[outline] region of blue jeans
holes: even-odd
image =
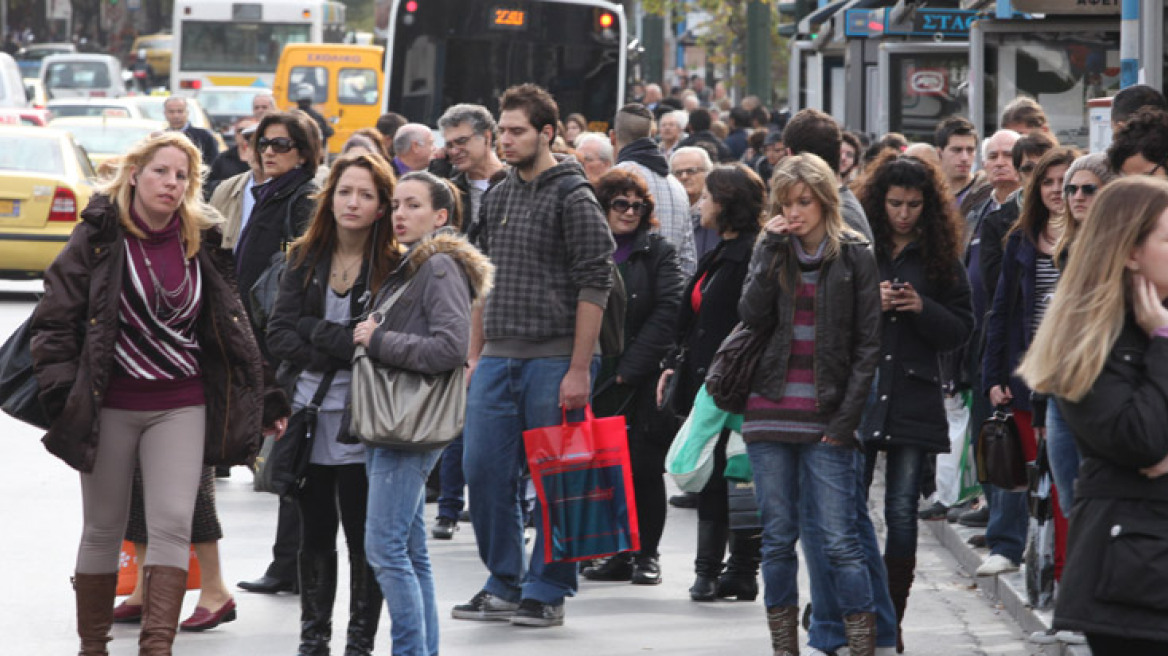
[[[1080,462],[1080,456],[1071,431],[1063,418],[1056,402],[1052,398],[1047,406],[1046,425],[1046,447],[1054,481],[1058,494],[1060,509],[1064,517],[1069,518],[1074,499],[1074,484],[1077,478]]]
[[[526,459],[522,432],[529,429],[557,425],[563,421],[559,400],[560,385],[569,368],[570,357],[519,359],[483,357],[475,370],[468,394],[463,465],[470,495],[475,501],[471,517],[480,558],[491,573],[483,589],[495,596],[511,602],[528,599],[556,605],[577,590],[577,565],[573,563],[545,563],[541,522],[536,521],[537,535],[528,570],[524,571],[524,542],[521,503],[525,490],[521,483]],[[599,358],[594,358],[592,368],[593,379],[599,366]],[[541,511],[537,502],[534,516],[541,517]]]
[[[791,444],[772,442],[748,443],[747,451],[754,474],[755,490],[763,521],[762,570],[765,587],[765,604],[767,608],[798,605],[798,560],[794,547],[800,536],[800,511],[804,500],[814,509],[807,523],[817,525],[823,537],[822,550],[830,566],[830,578],[835,588],[841,616],[874,611],[872,587],[858,533],[856,514],[859,491],[860,452],[854,448],[821,443]]]
[[[987,483],[983,488],[989,507],[989,518],[985,534],[990,553],[1004,556],[1016,564],[1021,563],[1029,526],[1028,491],[1012,492]]]
[[[414,452],[370,446],[365,457],[369,486],[365,539],[366,556],[375,574],[386,601],[391,621],[392,655],[397,656],[435,656],[439,650],[439,621],[435,601],[434,581],[426,544],[425,508],[425,482],[441,454],[441,450]]]
[[[830,575],[830,566],[823,548],[823,535],[814,516],[815,508],[806,495],[801,500],[801,543],[811,583],[812,617],[808,641],[808,645],[825,652],[833,652],[847,643],[835,590]],[[878,647],[895,647],[897,630],[895,610],[890,596],[886,570],[880,551],[875,530],[868,511],[866,487],[858,487],[856,498],[856,526],[868,573],[876,612]],[[856,486],[865,486],[864,471],[857,468]]]
[[[922,474],[927,455],[923,449],[913,446],[894,446],[886,450],[885,518],[887,529],[885,556],[892,558],[915,558],[918,538],[918,500],[920,496]],[[866,453],[865,472],[865,497],[872,482],[879,450],[869,448]]]
[[[440,493],[438,501],[438,517],[444,517],[457,522],[464,507],[464,490],[466,482],[463,470],[463,450],[464,440],[461,434],[448,445],[442,453],[440,461]]]

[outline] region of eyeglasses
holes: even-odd
[[[1085,196],[1093,196],[1098,190],[1100,186],[1093,184],[1084,184],[1082,185],[1066,184],[1063,189],[1065,196],[1070,197],[1074,195],[1081,190]]]
[[[479,135],[477,134],[471,134],[455,139],[451,139],[446,142],[446,150],[455,149],[462,150],[467,146],[470,140]]]
[[[694,168],[677,169],[672,172],[675,177],[679,178],[686,177],[699,174],[705,172],[704,168],[692,167]]]
[[[616,211],[619,213],[626,213],[631,209],[636,214],[640,215],[647,208],[646,204],[640,201],[630,202],[624,199],[615,199],[610,204],[611,209]]]
[[[262,138],[257,141],[257,150],[262,154],[269,146],[276,154],[282,154],[287,153],[297,146],[296,142],[289,138],[284,137],[270,138]]]
[[[1034,171],[1036,167],[1036,163],[1026,163],[1018,168],[1018,173],[1028,175]]]

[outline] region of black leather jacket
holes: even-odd
[[[834,440],[852,443],[871,386],[880,349],[881,308],[878,272],[875,257],[865,241],[855,237],[844,237],[838,255],[822,264],[816,292],[814,375],[818,411],[830,417],[826,434]],[[797,261],[788,235],[769,233],[755,247],[748,275],[738,307],[740,319],[752,329],[774,329],[752,382],[752,392],[777,401],[783,397],[793,335],[795,298],[793,286],[784,290],[779,283],[779,272],[786,268],[792,281],[797,270]]]

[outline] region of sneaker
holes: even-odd
[[[447,517],[439,516],[435,524],[432,529],[432,534],[433,538],[443,540],[451,540],[454,534],[458,529],[457,521]]]
[[[976,509],[968,511],[962,514],[958,521],[961,525],[974,528],[984,528],[988,525],[989,515],[989,510],[987,506],[983,506]]]
[[[1052,628],[1042,631],[1038,631],[1031,633],[1028,637],[1028,639],[1031,643],[1044,645],[1053,644],[1058,642],[1056,630]]]
[[[510,620],[521,604],[506,601],[493,595],[485,590],[481,590],[468,603],[455,606],[452,611],[452,618],[457,619],[484,621],[505,621]]]
[[[1087,644],[1087,641],[1083,633],[1071,631],[1062,630],[1056,632],[1056,637],[1059,642],[1072,645],[1080,645]]]
[[[977,568],[975,576],[993,576],[1004,573],[1017,571],[1019,566],[1006,557],[999,554],[992,554]]]
[[[519,604],[517,609],[510,618],[511,624],[525,626],[540,627],[563,626],[565,613],[563,601],[558,604],[550,604],[531,599],[523,599]]]
[[[947,506],[939,502],[934,502],[931,506],[923,510],[918,513],[919,519],[923,521],[937,521],[945,519],[949,510]]]

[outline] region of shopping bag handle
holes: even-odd
[[[593,421],[595,418],[590,403],[583,408],[585,415],[584,420],[577,422],[569,422],[567,419],[567,414],[568,410],[561,405],[562,417],[562,424],[567,425],[571,423],[584,423]],[[573,412],[574,412],[580,409],[574,409]]]

